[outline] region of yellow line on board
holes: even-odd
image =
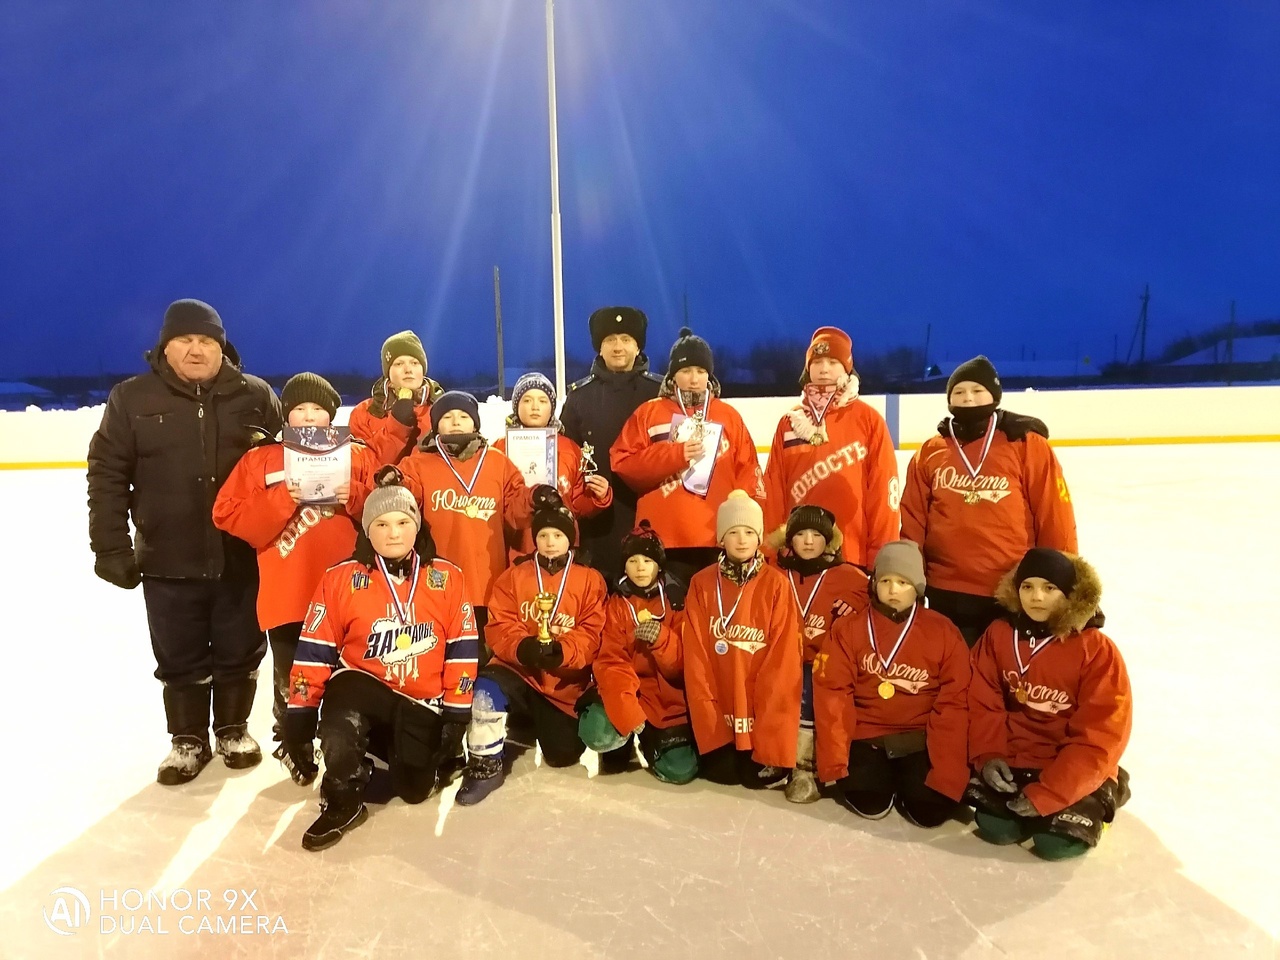
[[[1212,436],[1110,438],[1052,439],[1051,444],[1056,447],[1118,446],[1169,445],[1222,443],[1280,443],[1280,434],[1260,435],[1234,435]],[[0,462],[0,470],[83,469],[87,469],[87,461],[49,461],[45,462]],[[904,443],[897,449],[914,450],[921,447],[922,443]],[[767,454],[770,448],[766,446],[756,446],[757,454]]]

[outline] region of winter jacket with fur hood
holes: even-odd
[[[976,771],[993,758],[1004,758],[1012,768],[1040,769],[1039,779],[1026,787],[1023,793],[1041,815],[1053,815],[1092,793],[1108,779],[1115,779],[1132,726],[1132,695],[1125,663],[1114,642],[1101,631],[1101,582],[1091,565],[1071,554],[1076,571],[1076,584],[1061,609],[1043,625],[1034,625],[1023,613],[1011,570],[997,585],[996,599],[1009,615],[989,626],[972,653],[973,671],[969,695],[971,764]],[[1043,637],[1034,641],[1027,636],[1028,629]]]

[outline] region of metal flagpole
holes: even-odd
[[[555,64],[554,21],[553,0],[546,0],[547,73],[551,180],[551,205],[554,332],[554,345],[556,370],[555,382],[557,394],[562,400],[565,396],[565,372],[561,222],[560,212]]]

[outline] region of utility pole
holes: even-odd
[[[545,8],[546,20],[547,72],[551,191],[552,257],[553,283],[553,310],[556,387],[557,396],[563,398],[565,394],[564,307],[562,269],[562,252],[558,157],[554,25],[554,0],[546,0]]]
[[[498,373],[497,384],[499,397],[505,399],[505,367],[501,304],[499,267],[495,265],[493,270],[494,303],[495,309],[497,356]]]
[[[1226,382],[1228,386],[1232,385],[1232,368],[1234,360],[1234,344],[1236,313],[1236,303],[1234,299],[1230,301],[1230,306],[1228,330],[1226,349],[1226,361],[1227,371]]]

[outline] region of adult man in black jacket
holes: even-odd
[[[637,308],[621,306],[599,308],[588,319],[592,344],[597,353],[589,376],[572,384],[560,415],[566,436],[580,445],[591,444],[600,473],[613,487],[613,505],[596,516],[580,520],[580,542],[588,549],[592,562],[612,586],[622,574],[621,539],[634,527],[637,497],[625,483],[616,482],[609,463],[609,450],[628,418],[642,403],[657,396],[662,378],[648,371],[648,359],[644,352],[648,317]]]
[[[256,688],[256,672],[267,645],[256,619],[257,567],[254,551],[242,541],[217,531],[210,516],[217,491],[259,431],[273,437],[281,428],[281,409],[273,390],[264,380],[240,372],[238,354],[226,340],[222,320],[213,308],[199,300],[179,300],[168,307],[157,346],[145,355],[152,370],[114,386],[88,454],[89,526],[97,576],[117,586],[132,590],[141,581],[172,746],[156,777],[159,783],[171,785],[191,781],[212,758],[209,741],[211,699],[217,750],[229,767],[251,767],[262,755],[246,727]]]

